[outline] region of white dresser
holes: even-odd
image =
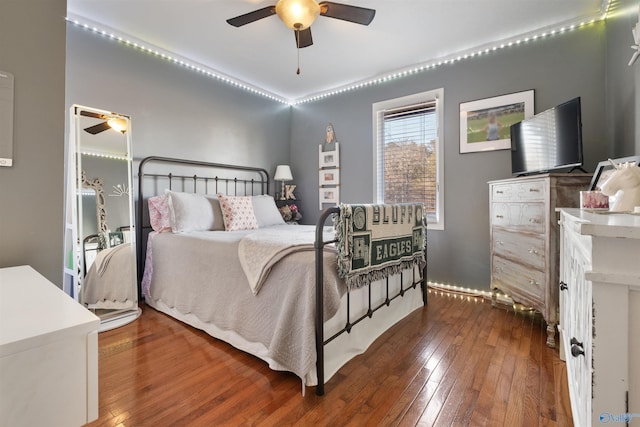
[[[0,426],[60,426],[69,427],[83,425],[98,418],[98,355],[97,334],[100,320],[29,266],[0,269]]]
[[[491,287],[494,292],[499,289],[517,302],[535,309],[541,313],[547,324],[547,345],[555,348],[555,334],[558,317],[558,247],[556,207],[579,207],[579,191],[587,189],[592,175],[585,174],[566,174],[553,173],[508,179],[489,182],[490,188]]]
[[[640,426],[640,215],[591,213],[577,209],[560,209],[561,245],[560,319],[561,355],[566,359],[569,391],[574,422],[578,427],[604,424],[621,425],[628,421],[630,426]]]

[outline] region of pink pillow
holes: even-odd
[[[255,215],[251,197],[249,196],[226,196],[222,194],[218,194],[218,198],[220,202],[226,231],[258,229],[258,223]]]
[[[171,231],[169,208],[167,194],[162,195],[149,198],[148,201],[150,224],[154,231],[159,232],[164,232]]]

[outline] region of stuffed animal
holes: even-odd
[[[292,217],[292,213],[291,210],[288,205],[284,205],[279,208],[280,213],[284,221],[291,221]]]
[[[283,219],[288,222],[293,221],[299,221],[302,217],[296,205],[294,203],[289,205],[285,205],[279,208],[280,213]]]

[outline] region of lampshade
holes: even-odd
[[[288,181],[293,180],[293,178],[290,167],[287,165],[278,165],[274,176],[274,180],[279,181],[277,180]]]
[[[276,4],[276,13],[281,20],[290,28],[296,30],[303,30],[308,28],[320,14],[320,5],[314,0],[279,0]]]
[[[107,120],[107,124],[113,129],[120,132],[125,133],[126,133],[127,129],[127,122],[124,118],[120,117],[112,117]]]

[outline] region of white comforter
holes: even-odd
[[[314,251],[290,252],[278,262],[269,266],[270,271],[259,292],[254,296],[238,257],[239,241],[251,231],[235,232],[209,231],[177,234],[163,233],[153,238],[153,274],[146,299],[148,304],[266,361],[272,369],[290,371],[299,376],[306,385],[316,385],[315,365],[316,359],[314,328],[315,324],[315,282]],[[338,279],[335,256],[326,255],[325,260],[324,291],[324,319],[332,317],[339,308],[340,298],[346,291],[344,284]],[[271,228],[281,235],[283,240],[295,240],[294,233],[307,233],[315,227],[282,225]]]

